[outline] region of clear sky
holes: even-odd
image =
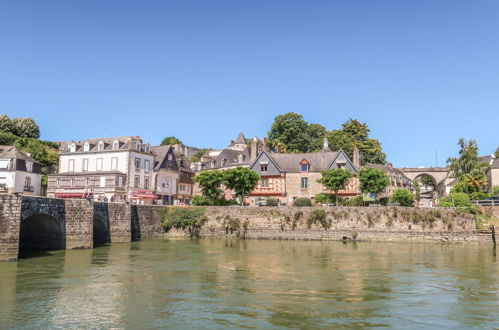
[[[499,1],[421,0],[408,1],[356,0],[334,1],[211,0],[189,1],[89,1],[16,1],[0,1],[0,112],[13,117],[33,117],[41,126],[42,138],[50,140],[71,140],[107,136],[138,135],[152,144],[158,144],[164,136],[174,135],[190,146],[224,147],[242,131],[249,137],[266,135],[275,115],[291,111],[303,114],[307,121],[320,123],[329,129],[338,128],[349,116],[368,123],[372,136],[381,141],[389,160],[398,166],[435,165],[435,150],[440,164],[458,152],[457,142],[460,137],[477,139],[482,154],[492,153],[499,144]]]

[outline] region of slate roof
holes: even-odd
[[[338,152],[313,152],[311,153],[288,154],[280,153],[269,153],[269,156],[276,162],[280,169],[286,172],[300,172],[299,165],[301,161],[305,159],[309,164],[309,172],[318,172],[327,169],[328,167],[338,154]]]
[[[0,158],[5,159],[18,159],[23,160],[37,164],[40,164],[25,152],[18,149],[14,146],[0,146]]]
[[[487,163],[489,165],[491,165],[493,163],[494,159],[493,155],[484,155],[486,156],[481,156],[479,157],[481,161]]]
[[[497,169],[499,168],[499,158],[498,158],[494,160],[490,166],[490,168]]]
[[[155,171],[159,170],[164,162],[167,155],[170,149],[171,149],[171,145],[165,145],[163,146],[155,146],[151,147],[151,150],[154,155],[154,169]]]
[[[213,158],[203,165],[202,170],[218,169],[223,168],[232,167],[236,166],[249,165],[249,161],[250,157],[248,148],[242,151],[240,150],[227,149],[223,149],[217,156]],[[239,164],[239,155],[243,155],[243,162]],[[213,160],[216,162],[214,167],[211,166]],[[222,165],[222,160],[225,159],[225,164]]]
[[[74,143],[76,146],[76,152],[93,152],[98,151],[98,144],[100,141],[104,142],[104,151],[113,151],[113,142],[118,140],[119,144],[119,150],[126,150],[135,149],[135,143],[139,142],[143,145],[145,145],[140,137],[136,136],[123,136],[121,137],[99,138],[87,139],[79,141],[65,141],[59,142],[59,148],[60,152],[70,152],[70,146]],[[89,144],[89,151],[84,151],[84,146],[87,141]]]
[[[247,141],[243,133],[244,132],[240,132],[235,142],[237,144],[246,144],[247,142]]]
[[[195,173],[191,170],[190,166],[190,162],[186,156],[182,153],[174,148],[174,154],[177,164],[178,169],[184,172],[193,173]]]

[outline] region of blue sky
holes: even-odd
[[[66,140],[105,136],[138,135],[153,144],[159,143],[164,136],[175,135],[189,145],[223,147],[242,130],[248,136],[266,136],[274,116],[290,111],[302,113],[307,121],[320,123],[330,129],[337,128],[350,117],[369,123],[372,136],[381,141],[389,160],[398,166],[435,165],[435,150],[440,164],[458,152],[457,142],[460,137],[477,139],[482,154],[491,153],[499,144],[499,1],[371,1],[271,1],[89,1],[0,1],[0,112],[13,117],[32,116],[41,126],[43,139]]]

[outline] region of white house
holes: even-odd
[[[0,192],[7,193],[19,193],[27,195],[41,195],[41,182],[42,176],[40,166],[29,154],[20,150],[13,146],[0,146]]]

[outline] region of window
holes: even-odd
[[[136,169],[140,169],[141,163],[141,159],[139,158],[135,158],[135,167]]]
[[[68,162],[68,171],[70,172],[74,172],[74,167],[75,167],[74,165],[75,161],[74,159],[70,159]]]
[[[179,188],[180,191],[185,191],[185,186],[184,185],[180,185]]]
[[[99,141],[98,144],[98,151],[103,151],[104,149],[104,143],[103,141]]]
[[[123,187],[123,178],[124,177],[120,176],[118,178],[118,184],[117,182],[118,187]]]
[[[61,186],[61,181],[58,177],[56,181],[56,186],[59,187]]]
[[[98,158],[96,162],[96,170],[98,171],[102,171],[103,161],[103,159],[102,158]]]
[[[113,145],[112,149],[114,150],[118,150],[119,148],[119,141],[115,140],[114,142],[113,140]]]
[[[264,188],[268,188],[268,179],[262,179],[261,183],[261,187]]]
[[[30,191],[29,187],[30,189],[31,187],[31,179],[30,177],[26,177],[25,180],[25,184],[24,182],[25,188],[24,186],[25,190],[24,188],[25,191]]]
[[[77,144],[74,143],[70,144],[69,148],[70,152],[75,152],[76,150],[76,145]]]
[[[309,168],[309,164],[305,163],[303,164],[301,164],[301,171],[304,172],[308,172]]]
[[[75,186],[75,180],[76,179],[72,178],[70,180],[70,186],[73,187]]]
[[[112,158],[111,161],[111,170],[117,170],[118,164],[118,158],[114,157],[116,158]]]
[[[308,178],[301,178],[301,188],[304,189],[308,188]]]
[[[149,177],[145,177],[144,180],[144,189],[149,189]]]
[[[102,176],[100,178],[100,187],[105,187],[106,185],[106,177]]]
[[[0,169],[8,169],[10,161],[11,160],[0,160]]]
[[[214,168],[216,163],[215,159],[214,161],[213,159],[211,162],[211,168]]]
[[[86,177],[88,178],[85,178],[85,186],[88,187],[90,186],[90,178]]]
[[[139,188],[140,184],[140,176],[135,176],[134,181],[134,186],[135,188]]]
[[[345,169],[346,164],[344,163],[338,163],[337,166],[338,164],[338,169]]]
[[[221,167],[225,166],[226,162],[226,160],[227,159],[223,158],[221,160]]]
[[[136,142],[136,150],[139,151],[141,150],[141,143],[140,142]]]
[[[238,162],[241,163],[243,162],[244,158],[242,154],[241,153],[238,157]]]
[[[268,164],[260,164],[261,173],[262,172],[267,172],[268,170]]]
[[[145,145],[144,148],[144,152],[149,153],[149,145]]]
[[[84,145],[84,151],[89,151],[90,149],[90,143],[89,142],[85,142]]]
[[[150,161],[148,160],[144,160],[144,167],[145,171],[150,171]]]
[[[33,162],[26,161],[26,168],[27,172],[32,172],[33,170]]]
[[[83,159],[82,162],[82,171],[88,171],[88,161],[90,160],[86,159]]]

